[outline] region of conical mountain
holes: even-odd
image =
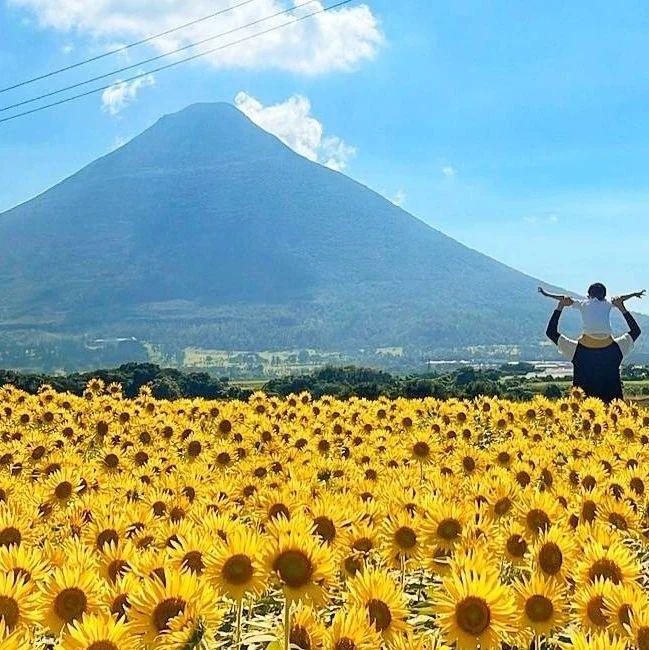
[[[36,198],[0,215],[0,272],[4,278],[0,309],[0,327],[114,336],[132,335],[152,343],[255,350],[300,347],[346,350],[382,346],[401,346],[417,349],[445,348],[478,344],[513,344],[541,340],[549,305],[535,295],[535,280],[451,239],[359,183],[297,155],[229,104],[197,104],[163,118],[129,143],[94,162]]]

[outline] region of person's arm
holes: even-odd
[[[632,298],[643,298],[646,292],[647,291],[643,289],[643,290],[622,295],[617,298],[617,299],[623,303],[629,299]]]
[[[547,291],[542,287],[538,286],[538,292],[542,294],[543,296],[561,301],[567,300],[571,302],[564,305],[567,306],[572,305],[573,300],[567,296],[560,294],[553,294]]]
[[[624,297],[617,297],[611,303],[620,310],[629,327],[629,334],[634,342],[638,339],[641,333],[641,330],[637,322],[631,313],[626,308],[624,301]]]
[[[557,307],[551,316],[546,329],[546,336],[556,345],[558,345],[560,335],[558,329],[559,321],[563,308],[572,304],[572,299],[566,296],[562,296]]]

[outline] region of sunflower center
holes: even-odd
[[[632,608],[629,604],[623,604],[618,610],[617,614],[619,622],[624,625],[630,625],[631,620]]]
[[[609,514],[608,519],[609,523],[619,530],[627,531],[628,527],[628,524],[625,518],[621,514],[613,512]]]
[[[54,610],[58,617],[65,622],[70,623],[80,618],[86,610],[87,604],[87,598],[84,592],[80,588],[72,587],[63,590],[57,594],[54,603]]]
[[[317,518],[314,520],[315,526],[315,533],[324,541],[330,543],[336,538],[336,528],[332,520],[326,517],[322,516]]]
[[[551,600],[544,596],[539,594],[535,594],[526,600],[525,607],[525,611],[527,616],[532,622],[541,623],[549,621],[553,615],[554,609]]]
[[[129,568],[129,564],[125,560],[121,559],[116,559],[109,564],[107,571],[108,575],[110,579],[113,583],[126,572]]]
[[[21,532],[17,528],[9,526],[0,531],[0,547],[3,546],[7,547],[11,545],[20,545],[22,537]]]
[[[157,605],[153,611],[152,616],[152,621],[155,628],[159,633],[169,629],[169,622],[183,612],[186,606],[186,602],[182,598],[173,597],[164,600]]]
[[[101,641],[96,641],[87,647],[87,650],[119,650],[118,646],[114,643],[110,641],[104,640],[99,640]]]
[[[615,584],[620,584],[623,578],[622,573],[618,565],[614,562],[608,559],[600,559],[593,563],[589,570],[589,577],[592,583],[599,577],[612,581]]]
[[[31,572],[26,569],[18,567],[14,567],[11,571],[11,573],[16,581],[29,582],[31,581]]]
[[[390,625],[392,618],[390,610],[387,604],[380,600],[376,599],[370,599],[367,604],[367,609],[370,621],[375,627],[378,632],[384,632]]]
[[[112,543],[115,545],[117,545],[119,541],[119,535],[116,530],[110,529],[104,529],[97,537],[97,548],[101,551],[106,544]]]
[[[0,596],[0,617],[4,619],[6,625],[9,631],[12,631],[16,626],[20,617],[20,611],[17,603],[13,598],[5,596]]]
[[[280,554],[275,560],[273,564],[273,568],[283,582],[291,588],[299,588],[304,586],[309,583],[313,574],[313,566],[309,558],[303,552],[296,550],[288,550]]]
[[[356,645],[353,640],[352,640],[347,637],[342,637],[333,645],[333,650],[356,650]]]
[[[604,606],[604,600],[602,596],[596,596],[591,598],[587,605],[587,614],[590,621],[595,625],[599,627],[604,627],[608,625],[608,619],[605,614]]]
[[[561,569],[563,561],[563,555],[558,545],[553,542],[547,542],[542,547],[539,553],[539,563],[543,572],[549,575],[556,575]]]
[[[110,610],[112,614],[118,617],[126,617],[126,611],[129,604],[128,598],[127,594],[119,594],[113,601],[111,605]]]
[[[440,522],[437,527],[437,532],[438,536],[447,541],[452,541],[456,539],[461,532],[461,525],[455,518],[447,518]]]
[[[459,627],[466,633],[473,636],[479,636],[490,626],[491,614],[489,606],[483,599],[473,596],[469,596],[456,605],[456,620]]]
[[[518,534],[514,534],[507,539],[506,546],[507,550],[512,557],[523,557],[527,551],[527,542]]]
[[[645,626],[641,626],[638,630],[636,634],[636,642],[638,650],[649,650],[649,627]]]
[[[73,488],[72,484],[68,481],[63,481],[57,485],[54,491],[56,497],[61,500],[65,500],[69,499],[73,492]]]
[[[192,572],[196,574],[200,574],[204,571],[205,566],[202,559],[202,555],[200,551],[189,551],[184,557],[182,563],[184,567],[189,569]]]
[[[300,625],[296,625],[291,629],[290,636],[290,644],[294,645],[303,650],[311,650],[311,641],[310,636],[306,628]]]
[[[549,517],[543,510],[537,509],[532,509],[527,513],[526,520],[528,528],[536,533],[540,533],[549,528],[551,524]]]
[[[223,566],[221,573],[224,580],[229,583],[237,586],[245,584],[253,577],[253,566],[249,557],[244,554],[235,554],[227,559]]]
[[[408,550],[413,548],[417,542],[417,538],[416,534],[412,528],[405,526],[401,527],[395,532],[394,537],[396,543],[400,548]]]
[[[502,516],[506,514],[510,509],[512,504],[510,499],[507,497],[503,497],[496,502],[494,506],[494,511],[498,516]]]
[[[271,506],[268,511],[269,519],[275,519],[282,516],[288,520],[290,520],[290,514],[289,510],[285,504],[281,503],[276,503]]]
[[[363,564],[362,561],[354,556],[347,556],[344,561],[344,567],[347,572],[348,573],[353,576],[363,568]]]
[[[354,550],[363,553],[368,553],[373,547],[373,542],[368,538],[364,537],[358,539],[354,542],[352,546]]]
[[[413,452],[416,457],[420,458],[424,458],[428,457],[430,453],[430,447],[426,442],[420,441],[413,444]]]

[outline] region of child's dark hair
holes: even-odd
[[[597,299],[603,301],[606,296],[607,290],[604,284],[598,282],[591,285],[588,289],[588,297]]]

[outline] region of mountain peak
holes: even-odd
[[[534,280],[457,243],[356,182],[296,154],[228,103],[201,103],[166,116],[122,148],[98,160],[40,196],[0,217],[0,273],[6,279],[0,304],[0,323],[30,322],[42,333],[52,322],[59,332],[135,336],[154,345],[224,349],[357,348],[390,346],[449,347],[459,344],[518,342],[525,336],[538,340],[546,305],[536,297]],[[503,312],[497,305],[516,305],[510,314]]]

